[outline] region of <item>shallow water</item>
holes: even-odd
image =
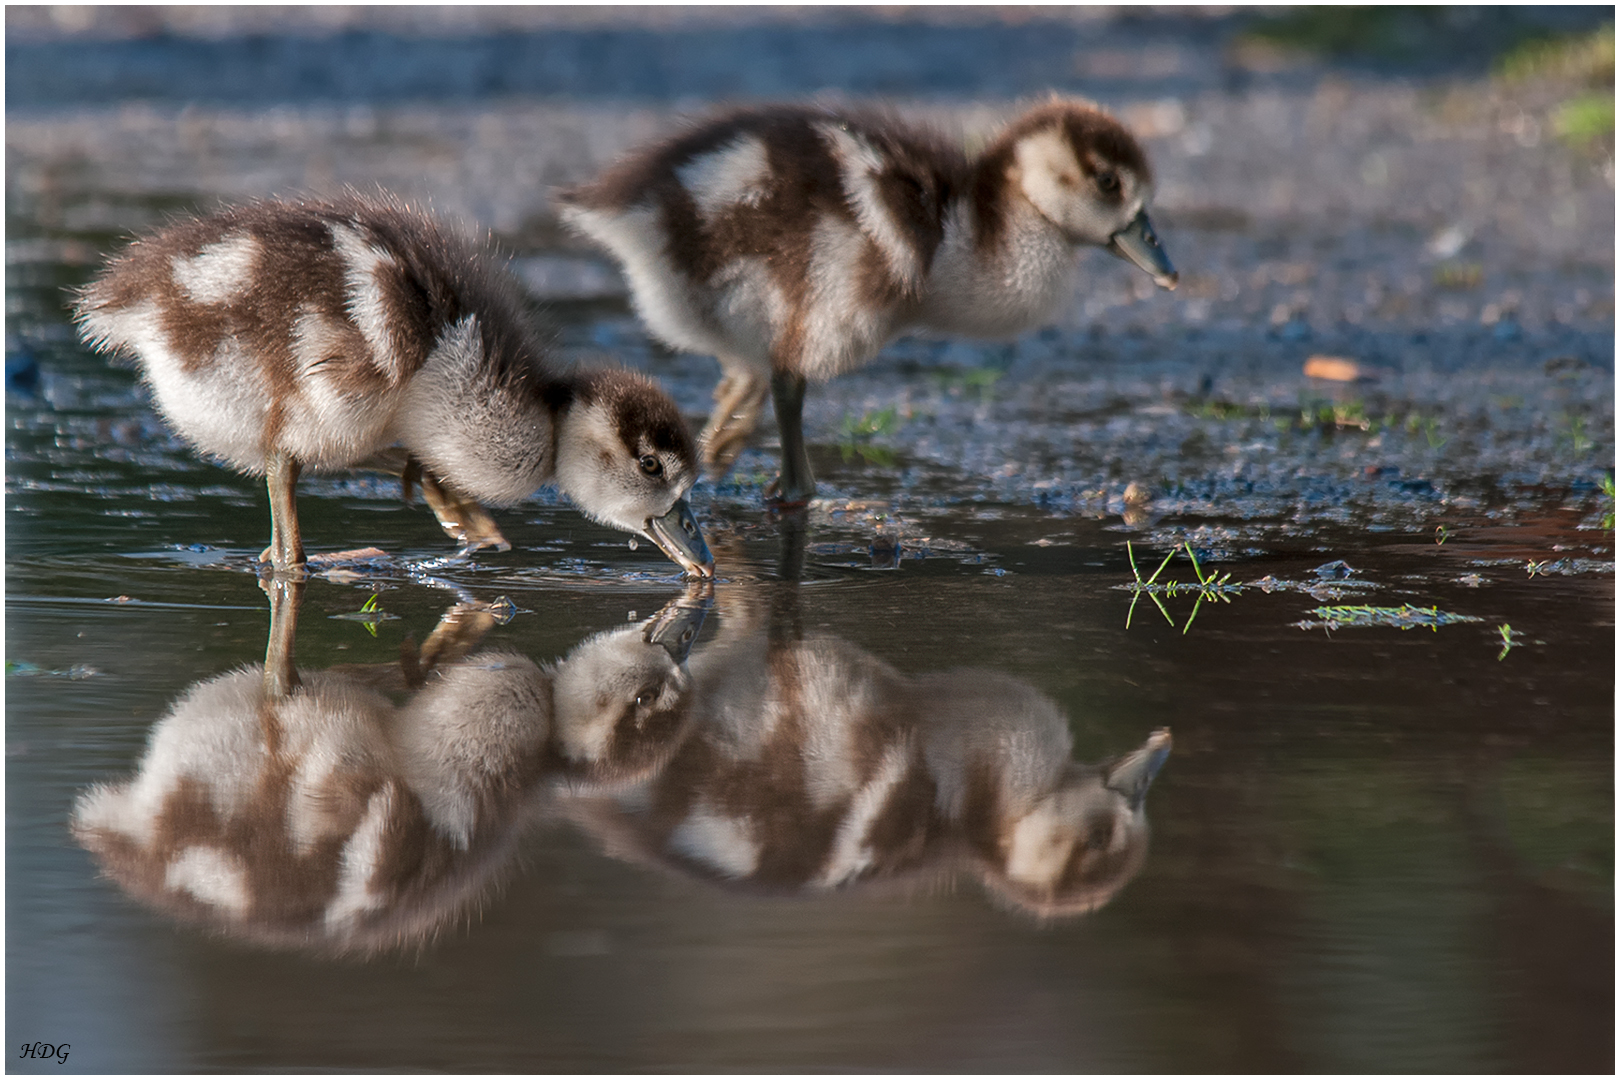
[[[1129,72],[1131,54],[1180,58],[1146,83],[1100,81],[1113,94],[1179,94],[1195,106],[1152,146],[1166,176],[1156,223],[1188,278],[1177,297],[1139,295],[1113,261],[1087,263],[1091,293],[1057,325],[1002,346],[901,340],[869,369],[812,392],[805,415],[823,498],[798,518],[760,508],[776,449],[765,430],[729,480],[692,495],[721,572],[712,596],[690,589],[652,546],[589,523],[546,492],[498,517],[515,550],[457,562],[430,514],[379,476],[311,478],[299,488],[310,551],[382,550],[320,567],[300,594],[294,650],[312,720],[257,720],[272,605],[255,570],[269,527],[262,488],[200,460],[165,430],[133,379],[75,343],[61,301],[119,233],[220,198],[307,181],[320,159],[470,209],[531,259],[579,260],[528,225],[539,191],[665,121],[581,75],[576,102],[468,101],[355,116],[287,97],[265,124],[253,86],[211,82],[205,67],[246,47],[166,40],[65,53],[8,42],[9,67],[96,62],[116,97],[165,49],[204,58],[174,91],[203,105],[119,110],[63,74],[7,119],[7,1025],[13,1039],[71,1045],[66,1062],[12,1059],[13,1071],[401,1070],[556,1071],[1611,1071],[1613,1066],[1613,536],[1601,480],[1613,461],[1613,251],[1582,244],[1576,222],[1612,214],[1612,187],[1494,136],[1345,136],[1397,125],[1417,91],[1292,74],[1229,91],[1197,25],[1125,20],[1083,29],[1041,54],[1049,66]],[[1476,152],[1501,186],[1571,187],[1568,222],[1555,204],[1478,220],[1484,287],[1460,299],[1431,280],[1424,225],[1384,217],[1387,191],[1322,192],[1374,146],[1400,169],[1469,177]],[[246,806],[217,844],[239,861],[213,880],[91,829],[84,802],[190,754],[202,781]],[[649,343],[612,287],[584,303],[566,289],[541,291],[564,355],[604,351],[660,377],[695,421],[707,411],[715,364]],[[963,792],[1023,775],[1026,793],[1083,792],[1079,850],[1102,849],[1071,893],[1019,887],[1048,866],[1030,840],[1015,859],[983,840],[1018,832]],[[442,739],[405,754],[400,733],[435,700],[477,763],[508,763],[458,847],[453,807],[427,780],[451,758]],[[410,813],[376,835],[400,889],[358,902],[339,888],[343,843],[387,783]],[[1013,94],[992,62],[951,66],[972,28],[932,36],[895,93]],[[1228,213],[1250,183],[1235,138],[1301,141],[1294,195]],[[765,93],[780,49],[827,49],[782,29],[747,72],[682,61],[647,98],[712,90],[697,74]],[[593,757],[519,748],[646,694],[658,705]],[[283,814],[275,798],[304,737],[340,751],[345,782]],[[1162,728],[1174,742],[1145,793],[1100,781]],[[578,707],[502,713],[453,690],[478,677]],[[1321,350],[1376,364],[1377,381],[1336,387],[1302,378],[1301,360]],[[906,35],[888,31],[822,83],[862,92]],[[252,708],[186,711],[187,695],[234,686]],[[333,686],[368,703],[364,722],[332,719]],[[135,837],[162,800],[135,801],[115,817]],[[371,55],[388,41],[361,34],[323,48]],[[1480,321],[1505,288],[1519,316]],[[359,78],[352,99],[376,103],[385,83]],[[552,50],[590,47],[594,30],[552,40]],[[627,49],[668,48],[657,34],[630,33]],[[1042,36],[1003,26],[998,50]]]
[[[1121,587],[1132,580],[1120,524],[984,503],[912,514],[895,553],[869,511],[813,511],[807,528],[768,520],[746,503],[711,499],[705,514],[723,577],[690,664],[733,635],[762,647],[830,639],[913,680],[971,667],[1029,686],[1067,716],[1076,761],[1109,760],[1168,726],[1175,746],[1144,804],[1152,836],[1142,868],[1099,912],[1041,920],[981,886],[971,868],[884,875],[824,895],[741,888],[679,862],[639,856],[542,799],[513,831],[482,903],[415,943],[364,962],[267,949],[191,928],[120,893],[68,832],[75,797],[133,772],[156,722],[191,685],[263,659],[269,606],[250,567],[265,517],[252,485],[150,447],[144,461],[108,463],[99,449],[29,443],[14,425],[8,594],[9,1029],[74,1045],[68,1068],[157,1070],[254,1068],[697,1069],[1421,1070],[1581,1067],[1606,1055],[1612,924],[1612,577],[1605,572],[1527,574],[1526,562],[1595,558],[1607,539],[1574,510],[1551,509],[1535,523],[1434,535],[1317,527],[1288,540],[1202,545],[1205,566],[1251,586],[1217,601],[1165,600],[1175,626]],[[306,673],[341,664],[394,665],[405,637],[421,642],[461,591],[521,609],[482,646],[555,662],[592,635],[647,618],[683,591],[657,553],[586,524],[566,507],[536,506],[503,516],[517,551],[448,567],[431,517],[372,488],[327,484],[301,500],[311,540],[376,543],[401,562],[308,584],[296,652]],[[1295,627],[1323,603],[1432,606],[1480,620],[1432,629]],[[87,375],[74,423],[124,422]],[[94,472],[92,497],[30,482]],[[347,620],[375,590],[390,620]],[[1165,576],[1191,581],[1191,563],[1176,561]],[[1521,635],[1500,658],[1502,623]]]

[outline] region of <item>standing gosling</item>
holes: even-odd
[[[293,499],[300,472],[377,466],[403,472],[407,489],[416,478],[445,531],[471,549],[511,547],[480,504],[509,505],[552,483],[592,519],[649,537],[688,572],[712,577],[712,560],[684,496],[698,475],[693,443],[673,401],[650,380],[623,370],[563,370],[549,361],[525,317],[517,284],[485,251],[392,196],[350,193],[331,201],[261,201],[171,226],[126,248],[77,298],[76,319],[91,347],[134,357],[163,417],[195,449],[246,473],[268,477],[273,543],[262,556],[280,574],[295,573],[305,559]]]
[[[592,183],[558,193],[563,221],[610,252],[624,267],[640,317],[672,348],[717,355],[724,375],[715,392],[716,408],[699,440],[705,465],[723,473],[751,434],[769,386],[781,432],[782,470],[773,492],[783,503],[805,502],[816,490],[803,442],[801,414],[807,380],[824,380],[867,364],[887,342],[912,327],[983,337],[1011,336],[1045,321],[1063,300],[1083,246],[1100,246],[1136,264],[1164,288],[1173,289],[1178,279],[1147,218],[1153,176],[1139,144],[1119,122],[1085,102],[1056,100],[1025,113],[972,159],[937,135],[885,117],[799,106],[732,112],[632,154]]]

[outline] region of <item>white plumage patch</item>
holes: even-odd
[[[1043,322],[1072,294],[1078,249],[1067,241],[1057,227],[1026,202],[1021,200],[1007,208],[1007,227],[1003,243],[991,251],[980,250],[973,239],[971,208],[959,203],[948,213],[943,241],[933,260],[918,323],[931,329],[977,337],[994,338],[1015,335]]]
[[[1052,800],[1045,800],[1013,826],[1008,844],[1006,872],[1009,879],[1037,888],[1050,888],[1056,885],[1067,863],[1077,838],[1073,824],[1060,814]]]
[[[348,294],[348,313],[372,349],[374,365],[396,384],[407,376],[402,358],[394,351],[388,314],[377,278],[378,270],[395,268],[396,264],[391,254],[369,244],[359,231],[349,226],[334,222],[330,227],[335,247],[344,263],[344,273]]]
[[[726,329],[729,347],[719,355],[737,358],[762,375],[768,374],[772,342],[785,323],[789,311],[786,297],[773,279],[763,257],[743,257],[731,261],[718,273],[716,284],[719,290],[715,311],[718,320]]]
[[[749,877],[759,868],[761,846],[747,820],[721,815],[700,804],[685,818],[669,837],[669,845],[673,851],[710,867],[731,878],[739,879]]]
[[[389,784],[371,796],[364,817],[342,850],[337,894],[326,908],[325,922],[329,932],[345,929],[362,915],[382,906],[387,899],[371,890],[371,880],[383,856],[387,838],[386,829],[394,798],[393,785]]]
[[[211,847],[191,846],[182,851],[165,869],[165,886],[170,890],[187,893],[204,903],[223,909],[235,918],[243,918],[248,911],[250,899],[245,872],[236,857]]]
[[[909,286],[914,286],[922,279],[924,268],[921,253],[914,247],[885,204],[878,189],[877,180],[886,163],[881,154],[862,137],[833,123],[818,125],[821,132],[832,148],[840,169],[845,194],[852,205],[862,229],[878,246],[894,273]]]
[[[895,745],[886,752],[875,775],[857,793],[839,826],[832,849],[816,881],[820,887],[834,887],[853,880],[872,866],[874,859],[868,838],[872,825],[886,806],[895,789],[905,776],[911,758],[909,745]]]
[[[456,489],[482,503],[498,506],[515,504],[552,479],[549,456],[551,423],[545,411],[522,397],[525,388],[494,384],[487,373],[480,328],[471,314],[446,329],[425,362],[406,387],[394,420],[394,436],[436,475],[453,479]]]
[[[76,818],[84,827],[109,829],[135,839],[144,848],[154,841],[156,824],[168,798],[187,780],[200,781],[212,805],[222,818],[236,815],[253,786],[264,760],[257,722],[258,709],[263,699],[262,668],[248,667],[208,680],[190,689],[152,731],[137,774],[128,783],[94,789],[76,808]]]
[[[723,355],[728,352],[727,343],[712,332],[703,317],[703,306],[695,287],[671,262],[664,251],[668,236],[663,228],[661,211],[656,206],[640,205],[622,212],[597,211],[576,207],[563,207],[563,220],[610,251],[621,263],[638,314],[653,332],[673,348],[708,355]]]
[[[219,304],[231,300],[251,284],[254,266],[259,252],[259,244],[253,236],[244,233],[230,236],[202,247],[198,254],[192,257],[176,256],[170,261],[174,280],[193,301],[204,304]]]
[[[842,220],[827,215],[815,224],[812,239],[802,372],[809,379],[824,380],[865,364],[886,342],[891,326],[888,312],[875,310],[862,301],[852,269],[857,266],[868,239],[859,230]]]
[[[364,458],[382,441],[399,399],[399,393],[344,394],[328,369],[327,359],[347,351],[354,342],[344,326],[307,304],[294,322],[292,344],[301,407],[287,410],[278,441],[280,446],[303,461],[330,468],[350,465]]]
[[[1023,192],[1040,213],[1058,226],[1074,241],[1101,245],[1132,220],[1141,209],[1142,201],[1134,175],[1122,168],[1118,173],[1124,196],[1119,203],[1104,203],[1098,199],[1074,154],[1072,146],[1058,129],[1052,128],[1036,132],[1019,140],[1014,147],[1014,155]]]
[[[690,194],[704,217],[711,217],[736,204],[757,206],[767,194],[771,176],[766,147],[758,137],[743,136],[725,146],[691,160],[676,170],[678,181]]]
[[[268,394],[259,366],[248,359],[233,338],[222,339],[213,358],[189,372],[182,357],[174,351],[163,329],[157,302],[149,301],[122,310],[97,310],[85,318],[85,327],[99,340],[138,354],[158,407],[170,425],[200,451],[224,460],[242,471],[262,473],[265,454],[263,440]]]
[[[577,402],[559,419],[555,484],[581,512],[594,520],[643,535],[648,518],[665,515],[683,493],[643,478],[611,415],[601,403],[583,405]]]

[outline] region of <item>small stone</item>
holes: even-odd
[[[1354,360],[1346,358],[1324,355],[1313,355],[1307,359],[1304,365],[1303,372],[1306,377],[1342,382],[1351,382],[1359,379],[1372,377],[1370,373]]]

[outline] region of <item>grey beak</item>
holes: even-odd
[[[644,527],[646,535],[669,557],[683,567],[686,572],[704,578],[712,578],[714,574],[714,562],[690,507],[684,498],[676,501],[672,508],[662,517],[648,519]]]
[[[1107,249],[1114,254],[1130,261],[1151,276],[1156,284],[1168,290],[1174,290],[1180,277],[1169,260],[1157,237],[1146,214],[1142,210],[1131,223],[1110,238]]]
[[[667,604],[649,623],[644,633],[644,641],[648,644],[662,646],[676,665],[684,664],[712,605],[712,585],[690,587],[708,590],[706,594],[695,596],[691,594]]]
[[[1125,797],[1133,809],[1140,806],[1152,781],[1168,756],[1172,745],[1169,729],[1159,729],[1151,734],[1143,746],[1112,763],[1104,769],[1105,786]]]

